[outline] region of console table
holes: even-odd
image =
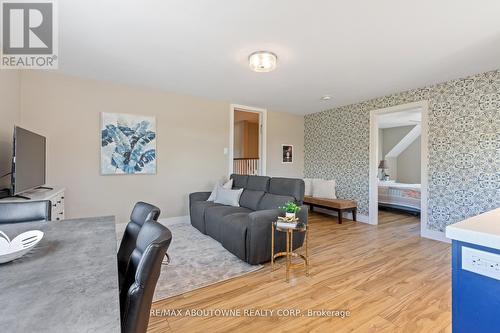
[[[59,221],[65,219],[65,188],[59,187],[54,187],[54,189],[37,189],[25,192],[22,195],[31,199],[29,200],[21,198],[6,198],[0,199],[0,203],[5,202],[45,201],[47,200],[51,202],[51,221]]]

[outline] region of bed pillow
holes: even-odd
[[[230,179],[222,185],[221,184],[221,182],[217,182],[214,187],[207,201],[214,201],[217,195],[217,191],[218,187],[222,186],[223,188],[227,189],[231,189],[233,185],[233,179]]]
[[[329,180],[315,179],[313,181],[312,196],[316,198],[337,199],[335,189],[336,184],[335,180]]]
[[[216,203],[237,207],[239,207],[239,201],[242,193],[244,189],[238,189],[234,190],[230,189],[226,189],[222,187],[218,187],[216,197],[214,201]]]

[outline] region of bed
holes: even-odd
[[[378,200],[379,208],[387,208],[400,210],[414,214],[420,214],[421,192],[421,188],[420,184],[409,184],[399,183],[392,181],[379,181],[378,186]]]

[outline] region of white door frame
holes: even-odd
[[[234,114],[235,110],[257,113],[259,114],[259,175],[266,176],[266,159],[267,153],[266,149],[267,145],[267,111],[266,109],[242,105],[236,104],[230,104],[229,139],[229,176],[233,173],[234,145]]]
[[[429,238],[443,240],[445,239],[443,234],[435,231],[429,230],[427,225],[428,219],[428,204],[427,200],[428,196],[428,101],[419,101],[375,110],[370,112],[370,144],[369,197],[369,223],[374,225],[378,224],[378,167],[378,158],[377,153],[379,140],[378,129],[378,117],[383,114],[394,113],[417,108],[421,108],[421,125],[422,129],[421,136],[421,213],[420,218],[421,232],[421,236]]]

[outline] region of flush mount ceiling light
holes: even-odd
[[[332,96],[328,95],[325,95],[321,97],[321,100],[324,101],[328,101],[332,99]]]
[[[268,72],[272,71],[276,68],[277,62],[277,57],[274,53],[267,51],[259,51],[252,53],[249,57],[249,65],[250,69],[256,72]]]

